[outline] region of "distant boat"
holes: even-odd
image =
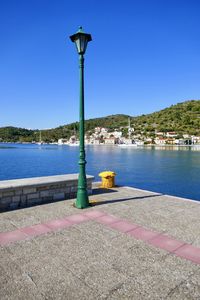
[[[122,144],[118,144],[119,147],[125,147],[123,148],[130,147],[135,147],[139,146],[136,144],[130,144],[132,143],[124,144],[126,143]]]
[[[137,145],[138,146],[144,146],[144,141],[143,141],[137,140],[139,141],[135,141],[135,142]]]
[[[70,143],[67,145],[72,146],[79,146],[81,144],[78,142],[73,142],[75,143]]]
[[[41,135],[41,131],[40,130],[39,142],[38,142],[35,144],[42,145],[43,144]]]
[[[74,127],[74,137],[70,143],[67,144],[70,146],[79,146],[80,144],[78,140],[77,139],[77,134],[75,126]]]
[[[132,142],[131,135],[131,131],[130,120],[130,116],[128,119],[128,132],[129,138],[127,143],[118,144],[119,147],[125,147],[123,148],[130,147],[135,147],[139,146],[137,144]]]

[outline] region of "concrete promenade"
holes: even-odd
[[[84,210],[79,210],[73,207],[74,200],[68,200],[1,213],[0,222],[0,299],[26,300],[49,299],[141,299],[200,299],[200,202],[192,201],[141,190],[125,187],[114,188],[109,190],[102,190],[96,187],[90,199],[94,206]]]

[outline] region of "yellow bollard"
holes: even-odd
[[[100,187],[105,188],[111,188],[115,186],[115,177],[116,173],[111,171],[106,171],[99,173],[99,175],[102,179],[102,182]]]

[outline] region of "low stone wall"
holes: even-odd
[[[68,174],[64,175],[58,175],[54,176],[40,177],[21,179],[12,180],[0,181],[0,211],[10,210],[13,209],[51,202],[67,199],[75,198],[76,197],[78,182],[78,174]],[[92,181],[94,178],[94,176],[87,175],[87,184],[88,194],[91,194],[92,190]]]

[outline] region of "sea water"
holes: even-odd
[[[100,181],[99,172],[106,170],[110,170],[116,172],[116,183],[119,185],[125,185],[162,193],[198,200],[200,200],[200,191],[199,187],[200,175],[200,147],[140,147],[122,148],[117,146],[95,145],[86,146],[86,158],[87,162],[86,169],[87,174],[95,175],[95,181]],[[70,173],[78,173],[79,147],[52,145],[18,144],[2,143],[0,146],[0,180],[4,180],[29,177],[33,177],[54,175]]]

